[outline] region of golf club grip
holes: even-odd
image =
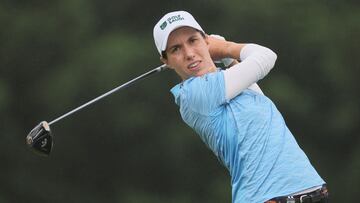
[[[160,72],[167,69],[166,63],[162,65],[157,67],[135,78],[113,89],[101,95],[82,105],[66,113],[50,122],[49,121],[49,125],[51,125],[68,116],[84,108],[101,99],[112,94],[113,93],[119,90],[127,87],[134,83],[151,75],[155,73]]]

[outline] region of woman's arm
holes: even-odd
[[[255,83],[259,80],[266,76],[273,67],[278,56],[271,50],[265,47],[255,44],[244,44],[231,42],[213,38],[214,37],[209,37],[209,42],[210,46],[209,50],[212,58],[217,60],[223,58],[230,58],[239,59],[241,62],[224,71],[226,99],[231,99],[238,95],[245,89],[249,87]],[[253,86],[256,90],[258,88]]]
[[[259,80],[265,77],[274,66],[277,56],[273,51],[265,47],[259,45],[253,44],[248,44],[243,46],[239,53],[241,62],[224,71],[225,86],[226,92],[226,99],[231,99],[238,95],[245,89]]]
[[[252,84],[247,88],[254,91],[260,94],[264,95],[264,94],[261,89],[257,83],[254,83]],[[239,62],[235,59],[233,59],[232,63],[228,66],[229,68],[237,64],[239,64]],[[230,78],[226,79],[229,81],[230,80],[237,80],[237,78],[232,79]],[[228,75],[227,77],[232,77],[232,75]],[[234,75],[234,77],[237,77],[237,75]]]

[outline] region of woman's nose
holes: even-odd
[[[194,58],[195,54],[194,56],[194,52],[193,48],[192,48],[188,46],[184,46],[183,48],[184,54],[186,60],[190,60]]]

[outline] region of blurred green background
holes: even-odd
[[[37,156],[26,149],[24,137],[31,129],[42,120],[50,121],[66,112],[160,64],[159,57],[153,42],[152,31],[154,25],[166,12],[177,10],[186,10],[192,13],[207,32],[219,34],[232,41],[257,43],[272,48],[279,56],[275,67],[269,75],[259,83],[265,93],[275,102],[285,118],[289,127],[317,170],[327,182],[331,192],[332,202],[357,202],[360,185],[360,93],[358,79],[360,72],[359,62],[360,34],[360,1],[311,0],[300,1],[294,0],[233,0],[139,1],[61,0],[44,1],[2,0],[0,6],[0,202],[104,202],[149,203],[231,202],[230,179],[227,172],[201,141],[197,135],[183,123],[169,89],[180,81],[172,70],[156,75],[105,99],[51,126],[55,137],[55,144],[51,156],[47,158]]]

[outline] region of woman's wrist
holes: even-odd
[[[239,60],[240,58],[240,53],[242,49],[246,44],[241,43],[229,42],[228,41],[227,50],[227,54],[226,54],[228,58],[231,58]]]

